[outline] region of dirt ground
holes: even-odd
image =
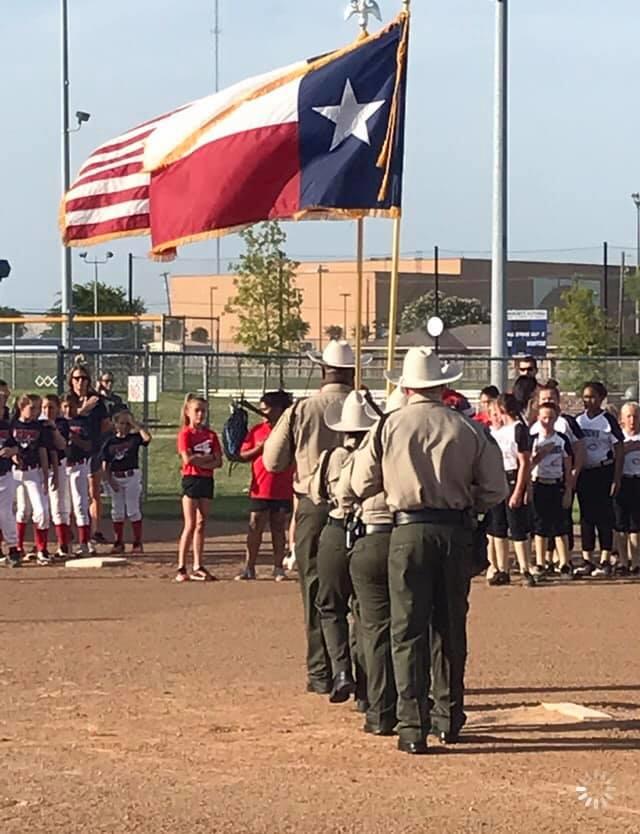
[[[468,723],[461,744],[416,759],[397,752],[395,738],[377,739],[361,733],[362,717],[349,705],[330,705],[325,697],[306,694],[300,604],[297,582],[270,582],[267,557],[261,570],[264,582],[175,585],[172,545],[148,545],[147,555],[124,569],[86,572],[34,567],[0,571],[0,694],[0,834],[74,834],[78,832],[161,834],[292,832],[299,834],[517,833],[640,832],[640,581],[592,580],[528,589],[518,586],[490,589],[477,579],[471,594]],[[238,565],[241,537],[218,524],[209,562],[222,580],[231,579]],[[542,707],[540,702],[573,702],[608,714],[584,721]],[[154,524],[148,535],[167,542],[176,533],[173,525]]]

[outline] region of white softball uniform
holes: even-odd
[[[24,470],[14,470],[14,476],[19,488],[20,486],[26,491],[26,496],[32,508],[32,516],[33,522],[37,529],[42,530],[48,530],[50,522],[48,501],[43,488],[43,471],[39,468]]]
[[[116,473],[112,472],[113,478],[118,487],[118,492],[114,491],[109,483],[108,487],[112,503],[111,517],[114,522],[121,522],[127,518],[131,521],[140,521],[142,517],[141,510],[142,478],[141,470],[135,469],[128,475],[123,473],[123,477],[118,477]]]
[[[17,523],[27,523],[31,521],[32,515],[32,509],[27,492],[26,488],[22,483],[17,480],[17,472],[14,478],[16,485],[16,490],[15,494],[16,504],[16,519]]]
[[[58,464],[58,486],[56,490],[52,490],[53,473],[50,473],[49,480],[49,497],[51,517],[54,525],[69,525],[70,521],[71,505],[71,496],[69,478],[65,461]]]
[[[90,526],[89,503],[89,492],[90,462],[87,460],[79,463],[75,463],[67,466],[67,470],[71,500],[76,523],[80,527],[85,527]]]
[[[16,481],[12,470],[5,474],[0,476],[0,527],[4,539],[9,547],[15,547],[17,543],[16,522],[16,515],[14,509],[14,505],[16,494]]]

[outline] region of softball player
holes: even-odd
[[[531,460],[533,527],[537,567],[543,567],[548,540],[553,540],[558,554],[561,576],[571,578],[572,572],[569,560],[567,510],[573,501],[572,454],[571,445],[567,436],[556,431],[555,427],[559,412],[554,403],[548,403],[540,406],[535,430],[532,434],[532,456]]]
[[[613,530],[614,524],[613,497],[619,490],[624,456],[623,451],[624,436],[616,419],[600,407],[607,396],[607,390],[601,382],[591,382],[583,387],[584,412],[577,417],[577,421],[585,436],[586,442],[585,465],[579,476],[577,490],[581,514],[581,533],[584,565],[576,570],[577,575],[609,575],[611,571],[610,558],[613,545]],[[598,535],[601,550],[600,564],[597,568],[593,562],[596,530]]]
[[[72,506],[78,531],[79,545],[75,555],[95,554],[95,547],[90,540],[91,526],[89,511],[89,490],[91,439],[90,433],[86,418],[77,417],[77,409],[76,400],[73,395],[66,395],[61,400],[62,412],[68,423],[68,437],[66,451],[67,472]]]
[[[71,499],[68,474],[65,460],[68,441],[69,429],[68,421],[60,416],[60,398],[56,395],[48,395],[43,398],[42,405],[42,422],[50,431],[54,451],[50,451],[49,462],[50,466],[49,481],[49,498],[51,518],[55,527],[58,546],[57,557],[67,557],[69,552]]]
[[[504,467],[510,491],[509,498],[490,511],[487,533],[493,541],[493,547],[498,570],[487,581],[491,586],[510,584],[509,563],[509,537],[513,543],[521,574],[526,585],[532,587],[535,583],[530,570],[529,541],[529,513],[525,500],[530,468],[530,441],[527,427],[520,418],[521,405],[512,394],[505,394],[498,397],[497,404],[502,420],[502,427],[492,430],[492,435],[501,449]]]
[[[620,421],[624,436],[624,460],[620,491],[614,499],[615,529],[618,535],[618,546],[619,560],[614,571],[619,575],[626,576],[630,573],[640,575],[640,404],[633,402],[623,404],[620,414]]]
[[[16,481],[12,470],[13,466],[13,459],[19,451],[12,433],[11,422],[3,416],[0,419],[0,525],[4,540],[10,548],[7,558],[7,564],[11,567],[18,567],[21,562],[21,554],[17,547],[16,517],[14,508],[16,489]]]
[[[115,434],[107,439],[102,451],[103,464],[112,502],[112,521],[116,538],[111,553],[124,553],[124,529],[125,519],[129,518],[133,532],[133,542],[132,553],[143,554],[141,504],[142,476],[139,466],[139,451],[141,447],[147,447],[152,439],[150,434],[134,422],[132,415],[128,410],[121,410],[114,415],[113,419]]]
[[[18,451],[15,477],[18,485],[24,489],[32,509],[34,532],[38,564],[46,565],[51,564],[52,560],[47,551],[49,520],[48,493],[49,489],[49,435],[47,427],[37,419],[40,411],[41,399],[38,395],[28,394],[20,397],[16,403],[16,417],[12,425],[12,432]],[[24,540],[26,522],[17,521],[18,538]]]

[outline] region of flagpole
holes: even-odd
[[[387,372],[393,372],[395,363],[395,359],[397,331],[399,281],[400,248],[401,226],[401,217],[395,217],[393,221],[392,258],[391,278],[390,283],[389,318],[387,359]],[[390,394],[393,387],[391,383],[387,383],[387,394]]]
[[[387,372],[394,372],[397,335],[398,301],[399,289],[400,249],[401,231],[401,217],[397,216],[393,220],[392,255],[392,262],[390,284],[389,313],[387,359]],[[405,13],[410,14],[410,0],[402,0],[402,8]],[[387,396],[391,393],[394,386],[387,381]]]
[[[355,386],[357,390],[362,386],[362,324],[363,290],[364,252],[364,220],[361,218],[357,220],[357,278],[356,311],[355,350],[356,358]]]

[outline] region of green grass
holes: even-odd
[[[184,397],[177,393],[164,393],[160,398],[156,413],[151,415],[159,425],[152,430],[155,436],[149,450],[148,494],[144,512],[148,518],[170,518],[179,517],[181,513],[179,501],[180,491],[180,463],[176,449],[176,438],[179,428],[179,420]],[[231,472],[227,461],[222,468],[215,473],[216,497],[214,503],[214,512],[217,518],[234,521],[246,519],[248,515],[248,489],[251,475],[250,464],[236,464]],[[211,400],[210,424],[220,437],[223,425],[229,414],[228,402],[224,400]],[[250,415],[252,425],[257,419],[254,415]]]

